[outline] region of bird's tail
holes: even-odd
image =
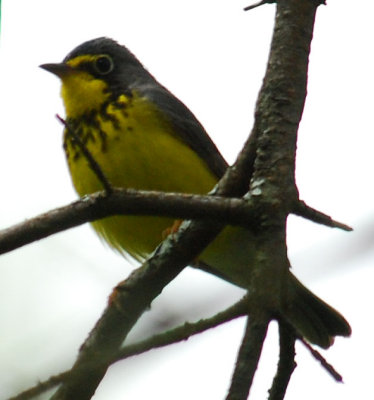
[[[290,301],[284,312],[286,318],[306,340],[323,348],[327,348],[333,344],[335,336],[350,336],[351,332],[351,328],[349,324],[341,314],[319,298],[306,288],[295,276],[291,274],[289,291],[290,297]]]

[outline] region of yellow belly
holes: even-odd
[[[168,123],[159,119],[156,112],[141,99],[135,99],[130,102],[124,98],[127,103],[123,113],[109,106],[107,114],[116,116],[116,124],[110,119],[97,116],[97,121],[101,127],[101,134],[93,125],[81,127],[80,136],[85,139],[87,147],[113,186],[118,187],[188,193],[206,193],[213,188],[216,178],[203,161],[187,146],[171,133]],[[96,231],[116,249],[129,254],[136,259],[143,259],[161,242],[163,231],[172,225],[173,221],[167,218],[128,216],[115,216],[92,223]],[[66,140],[66,148],[69,166],[74,186],[80,196],[102,190],[102,186],[84,158],[70,140]]]

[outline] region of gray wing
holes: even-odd
[[[184,142],[205,160],[206,164],[219,180],[223,175],[228,165],[227,163],[203,127],[191,111],[178,99],[165,88],[156,82],[149,82],[143,85],[137,85],[136,90],[146,97],[160,109]]]

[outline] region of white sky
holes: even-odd
[[[100,36],[109,36],[128,46],[155,76],[187,104],[198,117],[228,160],[232,162],[251,128],[255,101],[263,76],[273,23],[274,5],[268,5],[248,13],[241,12],[245,1],[193,0],[186,2],[167,0],[114,1],[78,0],[3,0],[0,75],[0,165],[2,188],[0,222],[2,228],[75,199],[61,146],[61,127],[53,115],[63,113],[57,79],[36,67],[43,63],[60,61],[71,49],[85,40]],[[373,72],[372,45],[374,34],[372,19],[374,8],[372,1],[330,0],[328,6],[319,8],[311,57],[308,96],[298,144],[297,177],[301,197],[311,205],[354,227],[351,234],[328,229],[297,218],[290,218],[288,237],[289,253],[296,274],[313,290],[341,311],[353,325],[353,338],[339,340],[325,355],[344,377],[345,385],[336,384],[302,348],[298,346],[297,367],[288,389],[287,400],[338,398],[342,400],[374,398],[371,382],[373,351],[372,344],[373,264],[374,254],[371,242],[373,219],[373,133],[372,112]],[[81,343],[100,314],[112,287],[131,270],[125,261],[102,245],[88,227],[84,226],[31,245],[0,258],[0,400],[70,366]],[[225,396],[244,322],[237,321],[184,343],[124,362],[111,368],[94,399],[219,399]],[[171,318],[174,322],[211,315],[240,296],[242,292],[217,279],[195,271],[186,270],[158,299],[142,323],[144,330],[153,323],[161,329]],[[276,362],[276,329],[273,325],[265,346],[264,357],[251,394],[251,400],[265,400]],[[144,335],[140,328],[131,335],[133,341]]]

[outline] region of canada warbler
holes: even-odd
[[[74,130],[114,187],[203,194],[211,190],[227,169],[227,164],[201,125],[189,109],[154,78],[128,49],[107,38],[99,38],[81,44],[65,57],[62,63],[41,65],[44,69],[58,76],[62,82],[61,95],[65,106],[68,129]],[[349,336],[351,331],[348,323],[340,314],[313,294],[300,283],[291,272],[287,271],[287,291],[289,300],[283,314],[302,336],[311,342],[325,348],[329,347],[336,335]],[[150,254],[162,240],[162,233],[174,223],[171,218],[142,216],[113,216],[92,223],[95,229],[113,248],[138,260],[142,260]],[[250,289],[251,275],[251,264],[254,258],[254,235],[247,229],[235,227],[226,227],[201,255],[199,259],[229,281],[244,288]],[[64,128],[64,147],[74,187],[80,196],[102,190],[102,184],[90,167],[80,148]]]

